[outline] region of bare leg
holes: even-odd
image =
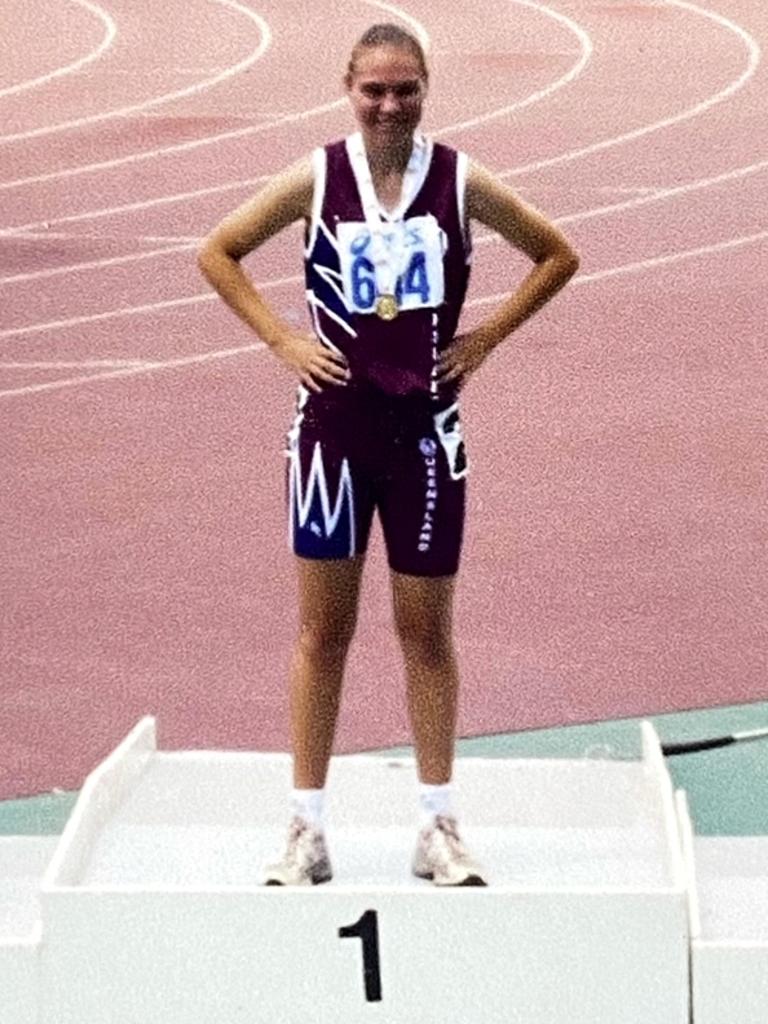
[[[415,745],[420,782],[439,786],[451,781],[457,716],[458,686],[458,672],[452,637],[452,605],[455,576],[431,578],[410,576],[392,572],[392,581],[395,622],[404,658],[407,678],[408,705]]]
[[[293,655],[290,682],[294,788],[317,789],[324,787],[330,758],[340,702],[343,674],[348,650],[356,624],[363,555],[349,560],[313,560],[297,558],[299,587],[300,631]]]

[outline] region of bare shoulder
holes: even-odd
[[[238,260],[296,220],[308,219],[311,215],[314,181],[312,156],[308,154],[282,171],[269,178],[261,190],[235,210],[229,213],[210,233],[203,244],[222,249]]]
[[[512,193],[487,167],[472,158],[468,158],[466,185],[467,212],[475,219],[480,219],[488,202],[500,188],[504,191]]]
[[[575,254],[559,228],[542,213],[521,199],[514,190],[486,167],[471,158],[468,164],[466,184],[466,208],[468,216],[481,222],[496,231],[536,261],[551,255]]]

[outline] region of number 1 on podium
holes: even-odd
[[[366,1002],[382,1001],[378,932],[378,918],[376,910],[367,910],[355,924],[339,928],[339,937],[358,937],[362,940],[363,954],[363,968]]]

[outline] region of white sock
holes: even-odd
[[[451,815],[451,783],[435,785],[419,783],[419,796],[421,812],[421,821],[422,827],[431,824],[436,815]]]
[[[324,789],[299,789],[293,788],[291,799],[291,811],[317,828],[322,829],[324,822],[323,811],[324,797],[325,793]]]

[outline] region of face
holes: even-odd
[[[355,116],[364,133],[369,140],[385,144],[411,136],[421,118],[423,101],[427,90],[418,59],[407,47],[378,46],[363,49],[356,62],[353,76],[346,79],[345,83]]]

